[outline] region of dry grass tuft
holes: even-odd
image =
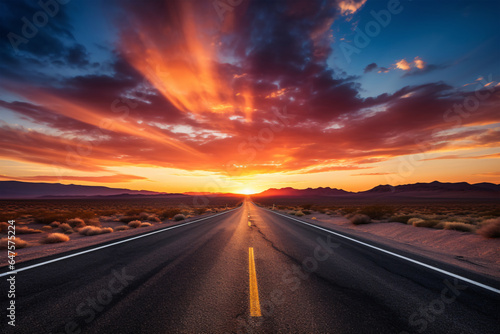
[[[57,221],[54,221],[48,225],[52,226],[51,227],[55,228],[60,226],[61,224],[61,223]]]
[[[186,216],[183,214],[177,214],[173,217],[175,221],[180,221],[186,219]]]
[[[42,231],[37,229],[32,229],[28,227],[24,226],[20,227],[16,227],[16,234],[27,234],[42,233]]]
[[[137,228],[141,226],[142,222],[138,220],[133,220],[135,221],[130,221],[128,224],[129,227],[133,228]]]
[[[361,214],[356,214],[350,218],[350,222],[355,225],[366,224],[367,224],[371,223],[371,219],[369,216]]]
[[[104,227],[106,228],[101,228],[101,234],[112,233],[114,231],[113,228],[109,227]]]
[[[60,233],[50,233],[43,241],[43,243],[47,244],[58,243],[66,242],[70,240],[70,239],[67,235]]]
[[[113,229],[108,227],[109,228],[102,228],[94,226],[88,226],[84,227],[79,230],[79,234],[83,235],[90,236],[113,232]]]
[[[141,223],[140,227],[147,227],[152,226],[152,224],[147,222],[142,222],[144,223]]]
[[[24,248],[28,246],[28,243],[20,238],[16,236],[15,241],[15,245],[16,249]],[[8,238],[3,238],[1,239],[0,240],[0,249],[8,249]]]
[[[86,226],[86,225],[83,219],[77,218],[73,218],[75,219],[71,219],[67,220],[67,224],[74,228],[75,227],[82,227]]]
[[[482,227],[476,232],[486,238],[500,238],[500,218],[495,218],[497,219],[492,219],[484,221]]]
[[[416,226],[416,224],[420,224],[424,222],[424,219],[418,218],[414,217],[416,218],[412,218],[408,219],[407,224],[410,225]]]
[[[72,227],[68,224],[66,223],[62,223],[64,224],[60,224],[59,227],[65,232],[69,231],[73,231]]]
[[[123,225],[124,226],[119,226],[114,229],[116,231],[122,231],[129,230],[130,228],[129,226]]]
[[[159,217],[155,214],[151,214],[153,215],[149,215],[147,218],[148,221],[155,222],[159,222],[161,221]]]
[[[476,228],[476,226],[470,224],[459,222],[444,222],[444,229],[447,230],[454,230],[464,232],[475,232]]]
[[[44,226],[42,227],[42,231],[48,231],[52,230],[52,227],[49,225]]]
[[[295,214],[295,216],[301,217],[305,215],[304,212],[303,212],[299,210],[300,211],[296,211]]]

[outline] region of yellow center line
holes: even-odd
[[[253,317],[261,317],[261,312],[259,299],[257,279],[255,265],[254,256],[254,252],[253,247],[249,247],[249,273],[250,295],[250,315]]]

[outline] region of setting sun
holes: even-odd
[[[257,193],[256,191],[250,188],[246,188],[241,190],[240,190],[235,193],[246,195],[249,195]]]

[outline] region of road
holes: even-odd
[[[16,327],[7,326],[7,275],[1,278],[2,333],[349,333],[498,333],[500,304],[499,293],[454,278],[450,276],[271,212],[246,201],[240,208],[208,219],[22,271],[16,275]],[[461,271],[457,268],[413,256],[418,260],[499,289],[500,282]],[[22,267],[45,262],[46,258],[18,265]]]

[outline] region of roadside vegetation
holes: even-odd
[[[343,216],[355,225],[375,223],[398,223],[410,225],[417,228],[425,228],[460,231],[466,233],[476,233],[486,238],[500,238],[500,208],[498,203],[492,202],[488,203],[438,202],[430,202],[391,204],[385,204],[341,203],[334,204],[324,203],[313,204],[309,203],[301,203],[295,198],[291,199],[259,198],[256,203],[261,206],[304,218],[317,219],[317,215]]]
[[[0,200],[1,209],[0,214],[0,235],[7,236],[8,220],[15,220],[16,230],[16,248],[45,244],[66,242],[76,238],[89,237],[118,232],[124,232],[140,228],[149,228],[155,225],[173,223],[201,215],[222,212],[236,207],[242,203],[242,197],[210,197],[206,206],[194,206],[192,197],[187,196],[179,198],[164,198],[105,199],[101,200],[91,199]],[[4,245],[6,238],[1,238],[0,249]],[[23,240],[18,236],[23,234]]]

